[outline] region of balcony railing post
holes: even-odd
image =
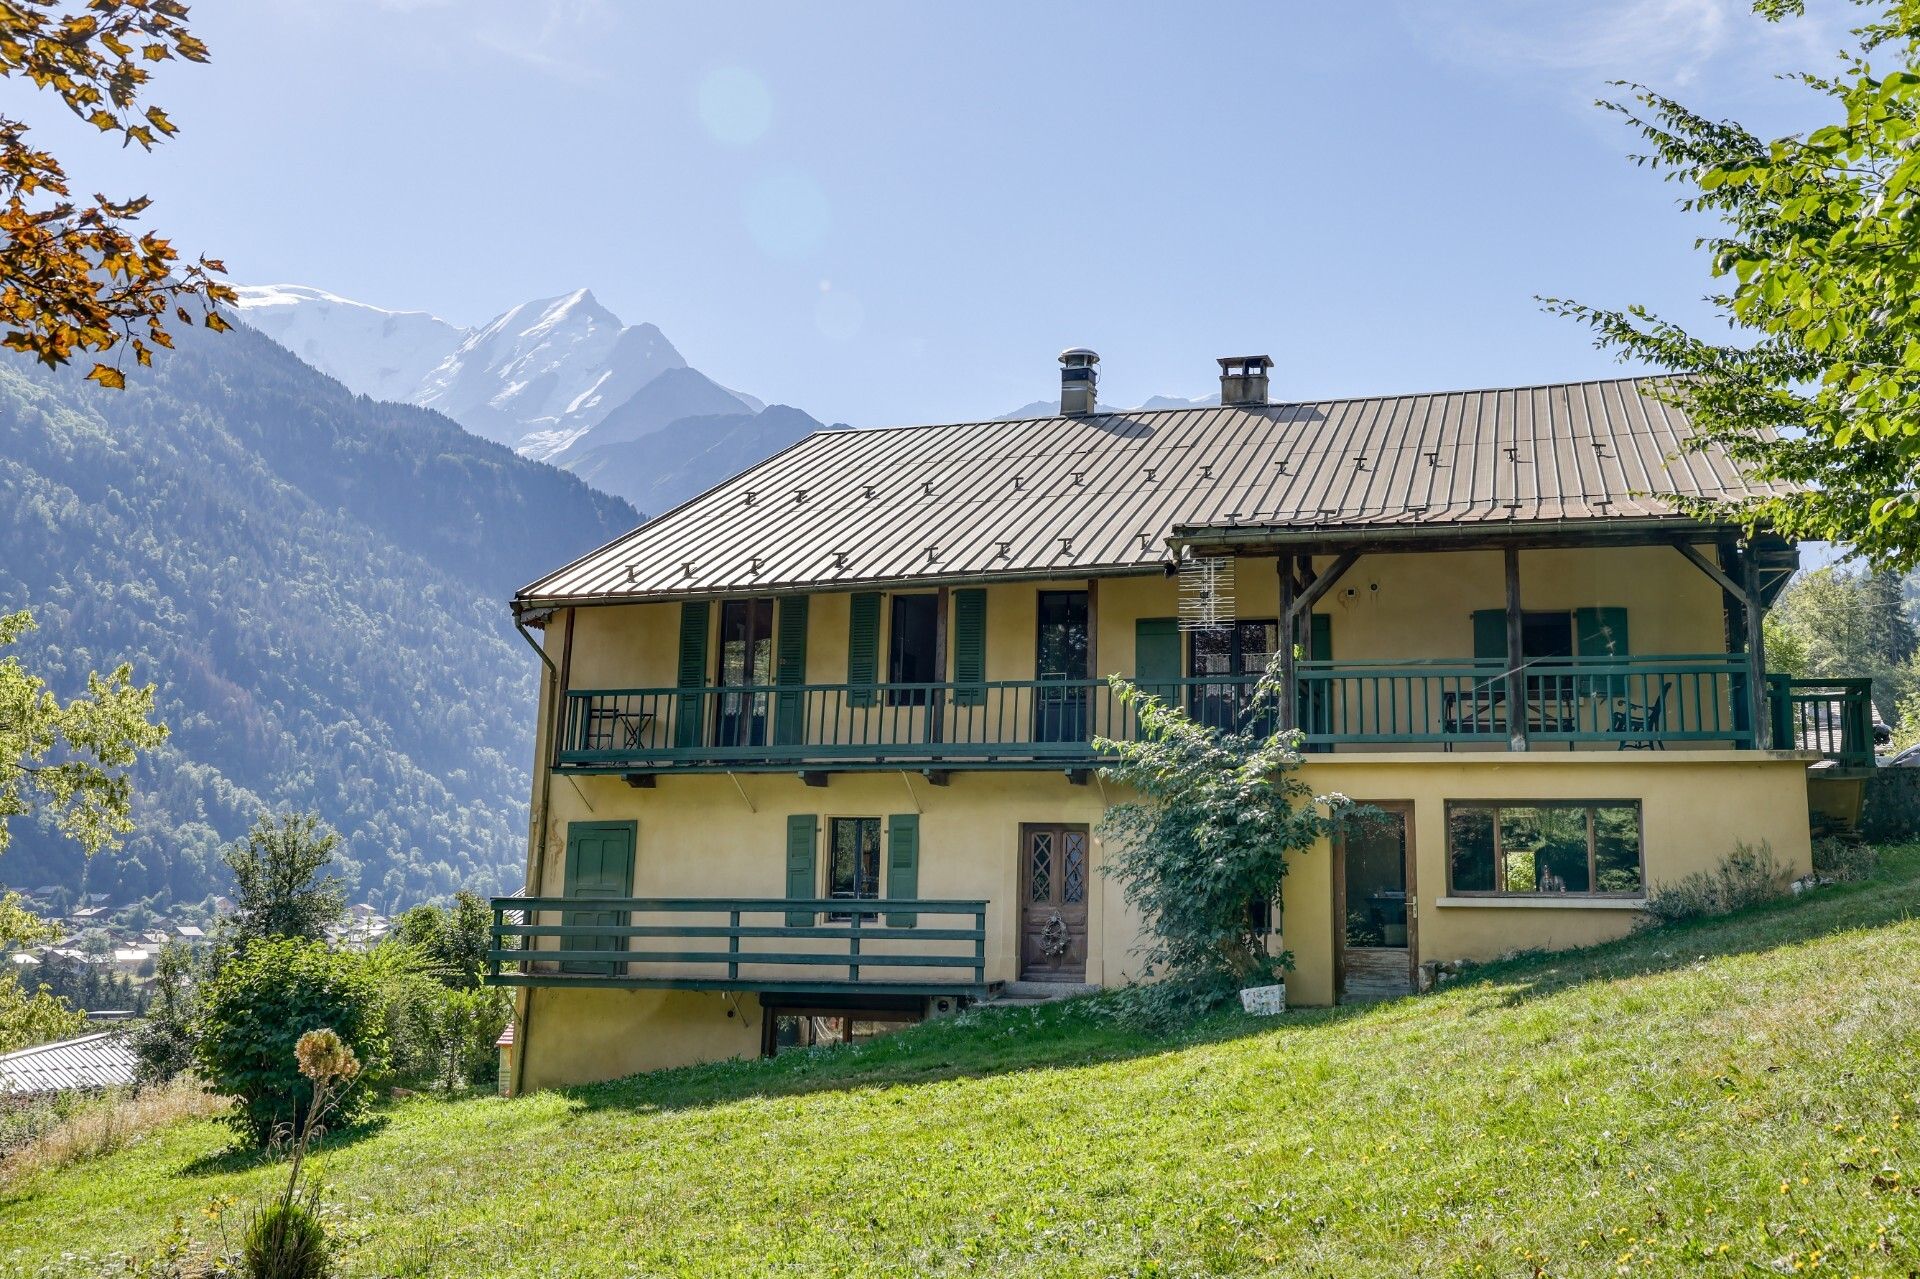
[[[741,925],[741,911],[737,907],[729,913],[729,924],[731,931],[728,938],[728,980],[737,980],[739,972],[740,935],[738,931]]]
[[[973,917],[975,933],[974,944],[974,983],[978,986],[985,986],[985,941],[986,915],[984,909],[975,910]]]
[[[858,982],[860,976],[859,958],[861,951],[860,931],[862,914],[858,909],[858,899],[853,903],[856,907],[850,916],[849,957],[848,971],[850,981]]]
[[[504,908],[497,905],[492,908],[492,923],[490,952],[488,963],[488,976],[497,979],[500,974],[500,961],[497,953],[505,948],[505,939],[503,935],[504,919]]]

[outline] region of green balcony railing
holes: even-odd
[[[1817,751],[1830,760],[1846,768],[1872,767],[1875,761],[1871,678],[1801,679],[1776,674],[1769,676],[1771,710],[1773,718],[1773,743],[1776,748]]]
[[[566,696],[558,763],[573,770],[642,773],[665,769],[817,767],[1087,766],[1101,762],[1094,740],[1137,738],[1138,718],[1101,679],[950,683],[572,690]],[[1534,659],[1511,680],[1504,659],[1452,659],[1395,662],[1301,661],[1296,667],[1295,720],[1310,747],[1395,744],[1415,745],[1504,744],[1523,733],[1530,743],[1662,748],[1674,745],[1750,747],[1756,742],[1747,706],[1745,658],[1737,654],[1664,654],[1625,657]],[[1272,727],[1270,705],[1250,721],[1257,675],[1166,679],[1148,688],[1212,726]]]
[[[491,899],[493,918],[486,981],[492,985],[654,988],[812,994],[861,991],[916,995],[951,994],[982,995],[986,990],[986,900],[877,899],[504,897]]]
[[[1512,681],[1504,659],[1385,663],[1299,662],[1300,725],[1309,744],[1464,743],[1505,742],[1520,734],[1539,743],[1593,743],[1658,748],[1677,743],[1752,745],[1744,704],[1745,659],[1735,654],[1536,659],[1523,664]],[[1508,706],[1517,689],[1520,710]]]

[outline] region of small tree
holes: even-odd
[[[1300,737],[1268,730],[1283,691],[1270,669],[1229,728],[1208,727],[1118,676],[1109,682],[1123,705],[1132,709],[1140,726],[1137,741],[1098,740],[1097,748],[1117,758],[1102,775],[1131,788],[1139,798],[1110,807],[1102,831],[1119,846],[1107,865],[1146,920],[1150,936],[1143,953],[1150,974],[1163,980],[1141,995],[1160,1009],[1211,1006],[1239,986],[1270,982],[1293,964],[1290,951],[1271,955],[1256,916],[1263,906],[1277,912],[1279,889],[1291,855],[1302,854],[1331,833],[1334,813],[1347,804],[1339,795],[1317,798],[1297,777]]]
[[[301,1131],[314,1096],[310,1084],[294,1066],[294,1048],[302,1026],[331,1026],[355,1052],[364,1072],[338,1094],[334,1114],[343,1123],[355,1117],[366,1102],[365,1072],[383,1070],[388,1051],[381,986],[363,955],[331,951],[321,943],[295,938],[264,938],[232,957],[206,985],[196,1026],[195,1064],[214,1090],[236,1097],[233,1126],[257,1144],[266,1145],[279,1130]]]
[[[193,1065],[195,1039],[194,1026],[199,1010],[198,971],[201,963],[186,945],[171,942],[161,951],[157,961],[148,1016],[129,1038],[137,1061],[136,1078],[142,1084],[161,1083],[173,1078]]]
[[[331,862],[339,838],[312,813],[279,815],[261,814],[244,841],[231,846],[222,855],[236,882],[235,936],[243,945],[255,939],[279,937],[319,939],[345,915],[345,896],[339,877],[320,874]]]
[[[433,968],[436,977],[450,987],[465,989],[478,987],[486,967],[486,954],[491,944],[491,914],[484,900],[464,889],[456,892],[451,909],[429,904],[411,908],[397,920],[393,934],[400,941],[417,948]]]

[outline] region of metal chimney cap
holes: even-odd
[[[1270,356],[1262,354],[1222,357],[1218,357],[1217,362],[1224,372],[1234,365],[1262,371],[1272,369],[1274,362]]]
[[[1084,366],[1098,363],[1100,358],[1098,354],[1091,349],[1083,347],[1068,348],[1061,352],[1058,358],[1062,364],[1077,366]]]

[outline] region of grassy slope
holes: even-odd
[[[681,1071],[521,1101],[406,1102],[324,1152],[320,1168],[345,1219],[344,1271],[355,1275],[873,1274],[877,1273],[1439,1275],[1824,1273],[1920,1273],[1920,850],[1893,855],[1881,880],[1720,922],[1639,937],[1576,955],[1510,962],[1432,998],[1287,1016],[1279,1025],[1222,1017],[1170,1043],[1114,1027],[1094,1003],[964,1018],[851,1049]],[[95,1274],[111,1252],[149,1239],[217,1195],[258,1195],[280,1172],[226,1154],[220,1129],[195,1122],[106,1161],[0,1192],[0,1274]]]

